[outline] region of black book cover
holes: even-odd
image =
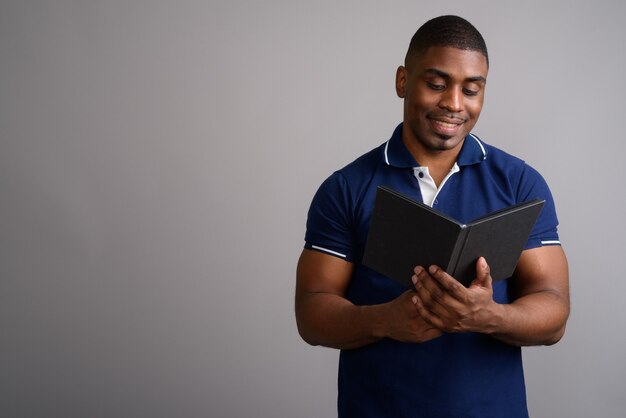
[[[467,287],[475,278],[475,263],[480,256],[485,256],[494,280],[504,279],[512,275],[524,246],[545,201],[537,199],[522,203],[494,212],[475,220],[468,224],[463,224],[425,205],[384,186],[377,188],[377,195],[369,233],[363,259],[364,265],[411,288],[414,266],[420,265],[426,268],[433,264],[438,265]]]

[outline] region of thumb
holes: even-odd
[[[489,288],[491,288],[493,280],[490,274],[490,269],[484,257],[480,257],[476,264],[476,279],[472,283],[472,285],[477,285]]]

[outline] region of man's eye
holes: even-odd
[[[427,82],[428,87],[433,90],[440,91],[445,89],[445,85],[441,84],[431,83],[432,82]]]
[[[463,93],[467,96],[477,96],[479,92],[475,90],[468,89],[464,88],[466,89],[463,89]]]

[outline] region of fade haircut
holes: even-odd
[[[446,15],[431,19],[422,25],[412,37],[405,59],[405,65],[408,69],[415,59],[425,53],[430,47],[437,46],[443,46],[466,50],[476,51],[481,53],[485,56],[488,68],[489,60],[486,44],[480,32],[468,21],[460,17],[452,15]]]

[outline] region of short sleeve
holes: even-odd
[[[524,201],[537,198],[545,200],[545,203],[532,230],[526,245],[525,249],[534,248],[547,245],[560,245],[560,241],[558,233],[558,220],[555,205],[552,194],[544,178],[532,167],[525,165],[520,181],[519,196],[519,201]]]
[[[336,172],[322,183],[315,195],[309,208],[306,226],[305,243],[305,248],[320,251],[353,262],[354,258],[353,207],[347,182],[340,172]]]

